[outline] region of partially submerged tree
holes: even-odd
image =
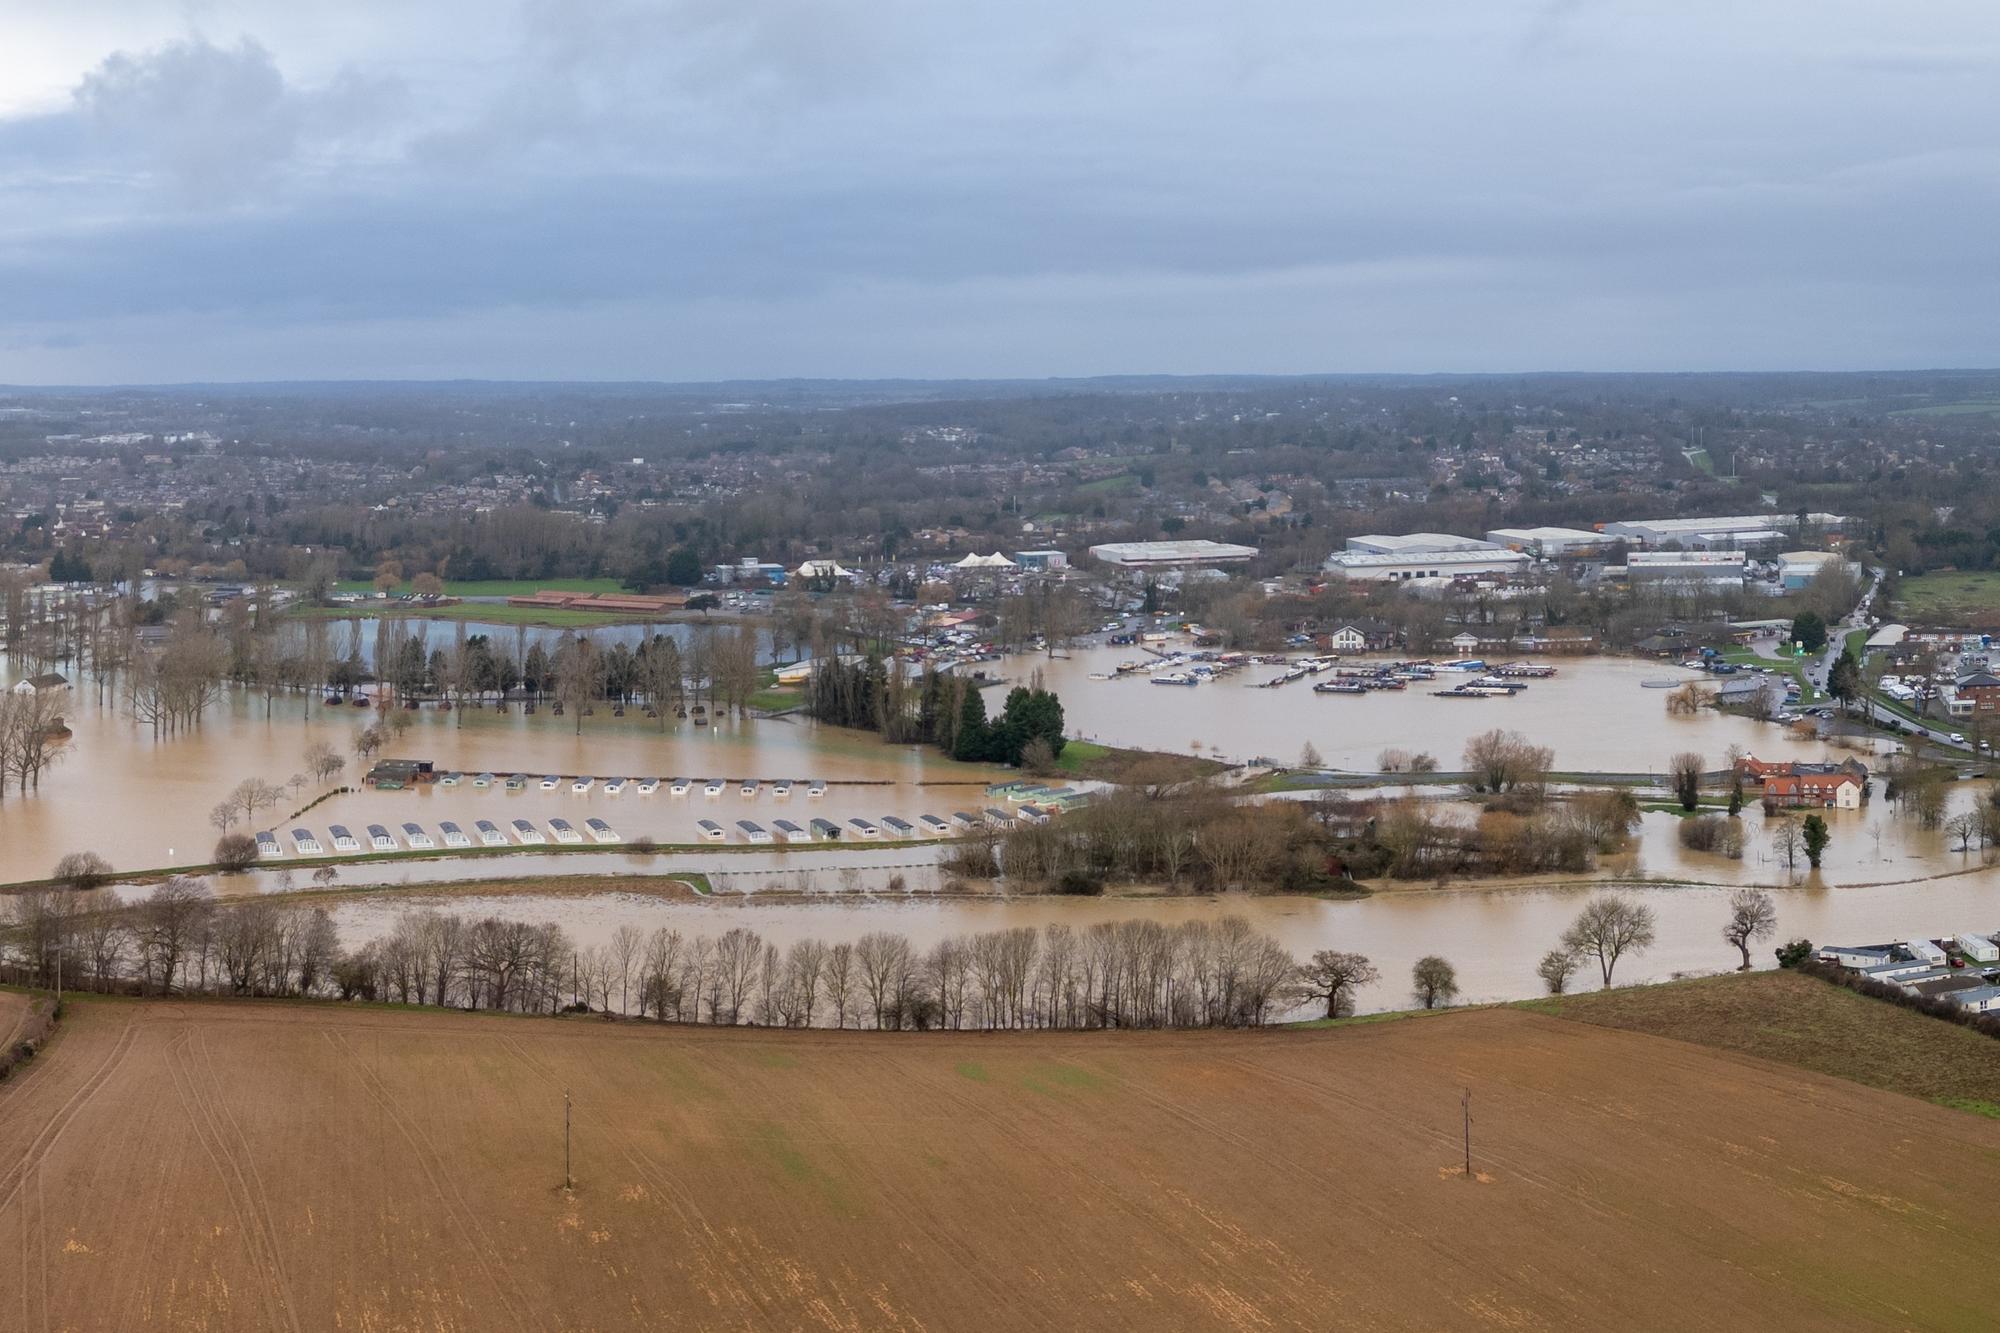
[[[1656,922],[1651,908],[1614,894],[1603,894],[1588,902],[1562,937],[1561,944],[1575,954],[1593,956],[1599,961],[1603,985],[1609,988],[1617,962],[1626,954],[1640,952],[1652,945],[1656,938]]]
[[[1432,1009],[1441,1004],[1449,1005],[1459,992],[1455,969],[1449,961],[1438,955],[1428,955],[1417,960],[1412,969],[1413,997],[1426,1009]]]
[[[66,854],[56,864],[50,878],[67,888],[80,891],[98,888],[108,880],[112,872],[111,864],[98,853],[86,851]]]
[[[1831,840],[1831,833],[1824,819],[1819,814],[1811,814],[1806,817],[1800,830],[1802,846],[1812,868],[1816,870],[1820,868],[1824,852]]]
[[[1748,887],[1733,893],[1730,900],[1731,914],[1721,933],[1725,941],[1740,952],[1742,960],[1739,970],[1750,970],[1750,943],[1774,934],[1777,918],[1774,900],[1768,892]]]
[[[1699,753],[1683,751],[1672,756],[1669,766],[1671,788],[1684,811],[1691,813],[1697,808],[1701,783],[1705,769],[1705,760]]]

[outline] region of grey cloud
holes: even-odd
[[[228,47],[195,36],[141,53],[116,52],[83,77],[74,94],[74,105],[90,146],[112,161],[167,181],[191,199],[228,202],[239,198],[318,147],[350,141],[400,104],[402,87],[397,80],[345,72],[323,88],[303,89],[287,81],[269,50],[247,37]]]

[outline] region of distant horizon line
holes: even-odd
[[[827,376],[789,375],[677,380],[617,378],[516,378],[477,376],[414,378],[356,377],[21,383],[0,383],[0,395],[87,392],[289,389],[312,388],[437,388],[442,387],[639,389],[693,391],[765,386],[826,387],[934,386],[976,385],[1018,387],[1238,382],[1247,383],[1410,381],[1453,382],[1549,379],[1668,379],[1786,377],[1797,378],[1967,376],[2000,374],[2000,366],[1943,366],[1927,368],[1798,369],[1422,371],[1177,372],[1132,372],[1080,375],[1018,376]]]

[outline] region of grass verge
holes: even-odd
[[[1583,993],[1530,1002],[1525,1006],[1566,1019],[1658,1035],[1746,1054],[1985,1115],[2000,1113],[2000,1043],[1976,1032],[1793,972],[1764,971]]]

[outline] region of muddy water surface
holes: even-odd
[[[1154,685],[1143,672],[1109,680],[1091,679],[1144,656],[1134,647],[1080,649],[1068,658],[1017,656],[1000,664],[1009,680],[1024,680],[1036,669],[1061,697],[1069,731],[1110,744],[1177,752],[1195,749],[1239,762],[1261,755],[1292,763],[1309,741],[1332,768],[1373,772],[1383,749],[1430,752],[1447,771],[1458,767],[1467,737],[1495,727],[1515,730],[1553,749],[1557,768],[1566,771],[1663,772],[1671,754],[1688,749],[1705,754],[1718,767],[1731,744],[1768,758],[1818,757],[1824,746],[1789,740],[1783,727],[1705,710],[1692,718],[1666,715],[1667,690],[1643,688],[1644,680],[1713,680],[1675,665],[1611,657],[1545,659],[1560,674],[1534,682],[1514,697],[1440,700],[1431,693],[1473,677],[1449,672],[1400,692],[1375,692],[1359,696],[1315,694],[1310,677],[1276,688],[1260,688],[1278,669],[1256,666],[1196,687]]]

